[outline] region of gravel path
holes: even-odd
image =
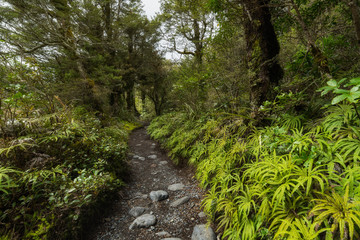
[[[119,200],[113,204],[110,215],[104,218],[100,225],[95,229],[90,239],[95,240],[156,240],[170,238],[185,240],[191,238],[195,225],[206,223],[206,219],[200,209],[204,192],[199,188],[197,183],[193,177],[193,172],[189,167],[181,168],[174,166],[169,158],[156,142],[150,139],[144,128],[133,131],[130,137],[129,144],[130,151],[129,158],[129,163],[131,167],[131,175],[130,180],[125,188],[121,191]],[[155,192],[161,190],[161,192]]]

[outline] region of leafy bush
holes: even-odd
[[[0,164],[0,223],[0,235],[8,236],[13,239],[62,239],[67,238],[76,239],[81,237],[82,222],[90,221],[86,219],[97,211],[96,206],[109,199],[118,188],[123,185],[122,180],[126,173],[127,167],[126,163],[127,139],[128,134],[136,125],[127,122],[123,122],[114,119],[109,126],[105,126],[95,115],[79,107],[72,109],[65,109],[50,115],[34,118],[23,118],[24,128],[22,132],[22,137],[3,139],[0,150],[2,160]]]
[[[208,189],[208,193],[202,204],[210,218],[217,221],[219,228],[224,231],[222,239],[358,239],[360,232],[360,176],[359,172],[360,120],[357,116],[357,95],[354,95],[354,101],[326,108],[326,116],[316,121],[307,121],[305,117],[287,114],[272,113],[273,122],[270,126],[253,128],[250,120],[246,125],[243,117],[224,113],[208,114],[199,119],[191,119],[183,113],[171,113],[155,119],[148,129],[152,137],[157,139],[170,149],[170,155],[177,161],[185,158],[197,167],[197,176],[202,186]],[[353,86],[352,90],[338,93],[347,95],[342,100],[348,99],[348,94],[358,91]]]

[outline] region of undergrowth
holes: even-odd
[[[305,116],[288,113],[275,112],[271,113],[272,125],[254,128],[251,123],[244,123],[244,118],[239,115],[224,113],[209,113],[195,119],[186,113],[172,113],[161,116],[153,120],[148,130],[152,137],[158,140],[167,148],[176,163],[186,159],[197,168],[196,175],[202,186],[209,191],[203,202],[203,207],[210,219],[217,221],[219,230],[223,231],[222,239],[327,239],[360,239],[360,169],[359,165],[360,155],[360,121],[355,104],[344,102],[323,108],[326,112],[325,117],[316,121],[306,120]]]
[[[31,118],[18,119],[19,130],[17,136],[4,136],[0,143],[0,233],[1,239],[80,239],[83,230],[83,226],[89,222],[90,216],[98,214],[101,204],[109,200],[123,183],[122,179],[126,176],[127,167],[125,162],[128,134],[136,125],[115,119],[100,120],[92,113],[81,107],[71,109],[69,108],[49,115]]]

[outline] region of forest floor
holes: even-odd
[[[201,211],[201,201],[204,195],[204,191],[199,188],[197,182],[194,178],[194,171],[189,167],[178,167],[174,165],[165,152],[156,141],[152,140],[146,132],[146,128],[141,128],[134,131],[131,135],[129,141],[129,149],[130,179],[119,194],[119,199],[110,206],[110,212],[101,220],[99,224],[90,235],[89,239],[96,240],[156,240],[163,239],[167,237],[178,238],[182,240],[190,239],[195,225],[207,223],[206,217]],[[140,211],[139,215],[148,214],[156,217],[156,224],[147,228],[139,228],[129,229],[136,217],[132,216],[129,212],[132,208],[134,212]],[[151,191],[165,190],[169,196],[167,199],[160,201],[152,201],[149,195]],[[185,198],[185,202],[176,207],[170,205],[176,200]],[[180,189],[175,191],[169,190],[169,186],[174,184],[183,184],[183,188],[177,185]],[[141,207],[136,209],[133,207]]]

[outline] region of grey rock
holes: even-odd
[[[171,236],[168,232],[164,231],[156,233],[157,236],[162,237],[171,237]]]
[[[144,161],[145,161],[145,157],[138,157],[139,160]]]
[[[166,161],[162,161],[161,160],[160,165],[165,165],[169,163]]]
[[[148,214],[145,214],[135,219],[130,226],[129,229],[130,230],[137,228],[148,228],[156,224],[156,217],[152,215]]]
[[[183,190],[185,186],[183,184],[179,183],[175,184],[168,186],[168,190],[173,191],[178,191]]]
[[[133,208],[129,211],[129,214],[134,217],[138,217],[142,215],[147,209],[143,207],[135,207]]]
[[[135,198],[140,199],[147,199],[148,197],[148,195],[146,194],[142,194],[141,192],[137,192],[135,195]]]
[[[167,192],[162,190],[158,190],[160,191],[152,191],[150,194],[150,196],[151,200],[156,202],[159,201],[167,199],[169,196]]]
[[[148,158],[153,160],[157,159],[157,155],[149,155]]]
[[[161,239],[164,240],[182,240],[179,238],[163,238],[165,239]]]
[[[133,158],[134,159],[138,159],[140,157],[138,155],[134,155]]]
[[[170,204],[171,207],[178,207],[178,206],[183,204],[189,201],[190,199],[190,197],[186,196],[182,198],[175,201]]]
[[[205,225],[196,225],[194,228],[191,238],[191,240],[216,240],[216,236],[212,228]]]
[[[201,212],[197,215],[201,218],[205,218],[208,216],[203,212]]]

